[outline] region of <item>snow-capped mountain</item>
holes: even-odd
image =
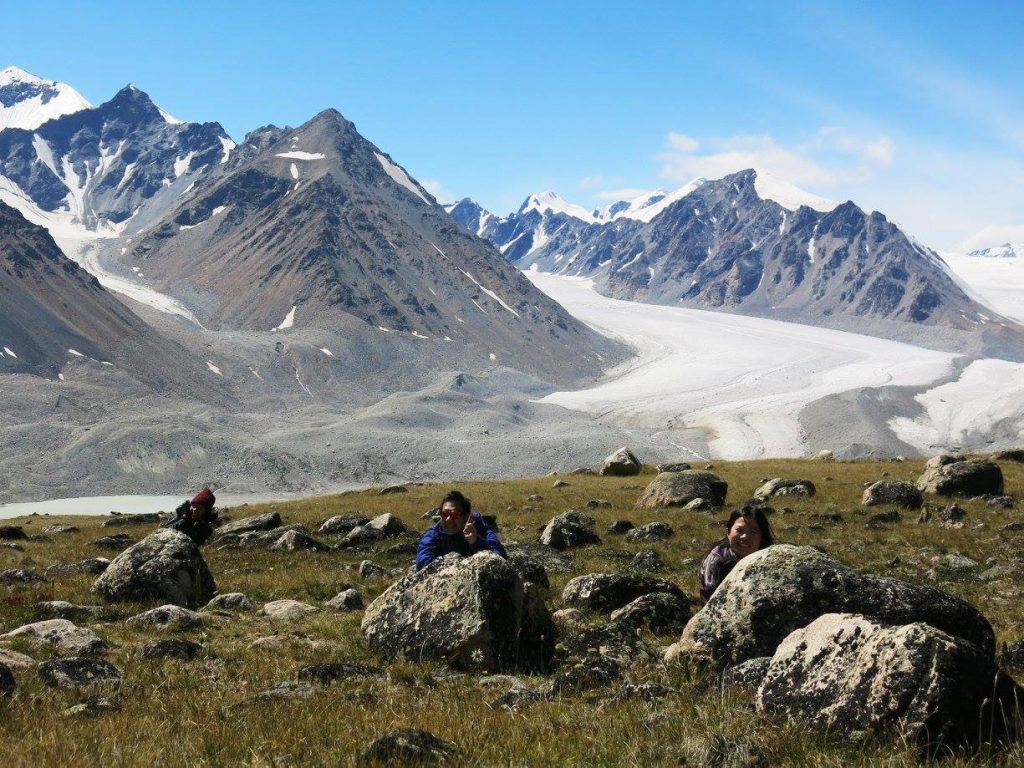
[[[32,222],[46,226],[55,237],[112,236],[143,225],[161,214],[201,176],[225,162],[235,145],[217,123],[196,124],[177,121],[155,105],[147,95],[134,86],[127,86],[106,103],[51,119],[33,129],[11,128],[0,131],[0,200],[16,208]]]
[[[258,147],[243,145],[222,172],[205,180],[162,220],[130,243],[124,258],[158,288],[173,295],[185,285],[202,323],[208,328],[265,331],[299,328],[342,328],[357,319],[378,333],[399,335],[473,351],[474,358],[512,364],[524,371],[560,378],[597,374],[602,366],[598,355],[614,354],[615,346],[579,323],[480,240],[461,231],[422,186],[335,110],[327,110],[296,129],[257,134]]]
[[[714,181],[699,179],[649,205],[635,208],[632,216],[617,215],[610,221],[588,222],[553,209],[542,214],[525,204],[490,239],[516,266],[561,274],[593,277],[601,293],[626,300],[738,312],[878,334],[925,340],[912,327],[927,326],[984,335],[986,348],[1002,348],[1004,339],[1017,333],[1018,327],[965,293],[939,256],[908,236],[878,212],[865,212],[851,202],[839,203],[806,192],[769,175],[749,169]]]
[[[1017,244],[1005,243],[1002,245],[972,251],[967,254],[969,257],[992,258],[1015,258],[1020,254],[1024,254],[1024,244]]]
[[[0,130],[15,128],[33,130],[49,120],[90,108],[91,104],[69,85],[39,78],[16,67],[10,66],[0,71]]]
[[[443,206],[445,210],[463,229],[485,239],[490,240],[491,236],[495,231],[505,220],[486,210],[470,198],[465,198],[455,203],[449,204]]]

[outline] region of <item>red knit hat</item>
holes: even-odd
[[[190,504],[193,506],[199,506],[211,510],[215,503],[215,497],[213,492],[208,488],[204,488],[192,498]]]

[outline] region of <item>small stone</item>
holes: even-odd
[[[72,525],[58,524],[44,526],[42,529],[42,533],[48,535],[55,535],[79,532],[79,528]]]
[[[615,520],[607,528],[607,534],[624,534],[631,530],[635,527],[631,521],[625,520]]]
[[[283,599],[270,602],[264,605],[262,611],[265,615],[273,619],[292,619],[301,618],[318,612],[319,609],[311,605],[289,599]]]
[[[359,566],[359,575],[363,578],[379,578],[387,575],[387,570],[382,566],[373,562],[373,561],[366,559],[361,562]]]
[[[67,717],[96,717],[108,713],[120,711],[121,707],[118,703],[104,696],[96,695],[92,695],[82,702],[72,706],[62,711],[62,716]]]
[[[203,644],[183,639],[173,638],[175,639],[164,639],[151,642],[144,646],[142,650],[142,658],[151,660],[155,659],[170,658],[182,660],[192,660],[205,650]]]
[[[326,685],[339,680],[357,678],[380,678],[384,676],[384,672],[381,668],[352,662],[336,662],[330,663],[308,665],[301,668],[297,676],[299,681],[317,683]]]
[[[361,758],[362,764],[416,764],[420,765],[443,764],[456,759],[461,755],[461,751],[456,744],[439,738],[428,731],[418,730],[395,730],[377,738],[368,746]]]
[[[173,604],[167,604],[141,613],[126,619],[125,624],[131,627],[148,627],[166,631],[186,631],[201,627],[203,623],[202,617],[192,611]]]
[[[552,488],[560,488],[568,486],[569,484],[566,480],[558,479],[553,483]]]
[[[121,671],[105,660],[91,657],[74,657],[48,660],[39,664],[37,671],[41,679],[49,686],[64,689],[70,689],[100,685],[117,684],[121,682],[122,676]]]
[[[626,542],[641,542],[664,541],[670,538],[674,535],[674,531],[670,524],[662,522],[652,522],[645,525],[634,528],[626,533],[625,538]]]
[[[334,597],[326,603],[326,606],[341,611],[347,611],[360,610],[364,608],[364,602],[360,593],[355,588],[350,588],[341,591]]]
[[[203,610],[218,610],[236,612],[248,612],[253,610],[254,606],[252,602],[245,594],[236,592],[237,593],[228,593],[215,596],[204,606]]]
[[[603,499],[590,499],[586,504],[587,509],[607,509],[612,508],[612,504],[609,500]]]

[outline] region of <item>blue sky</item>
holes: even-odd
[[[549,189],[590,208],[632,191],[676,187],[699,175],[713,177],[754,164],[815,193],[881,210],[933,248],[975,247],[1024,238],[1024,57],[1020,48],[1024,11],[1010,2],[963,3],[729,3],[727,11],[712,3],[452,2],[419,3],[263,2],[231,3],[22,3],[4,9],[4,61],[36,74],[68,83],[97,104],[131,81],[172,114],[191,121],[219,121],[235,139],[263,124],[298,125],[326,107],[335,107],[443,200],[470,195],[498,214],[515,209],[530,192]]]

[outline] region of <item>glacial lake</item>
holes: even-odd
[[[132,495],[85,497],[58,499],[34,502],[23,502],[0,504],[0,520],[35,514],[55,516],[74,515],[107,515],[114,511],[123,514],[137,514],[164,511],[172,511],[183,501],[192,495]],[[259,503],[285,500],[286,496],[272,496],[217,494],[217,507],[231,507],[246,503]]]

